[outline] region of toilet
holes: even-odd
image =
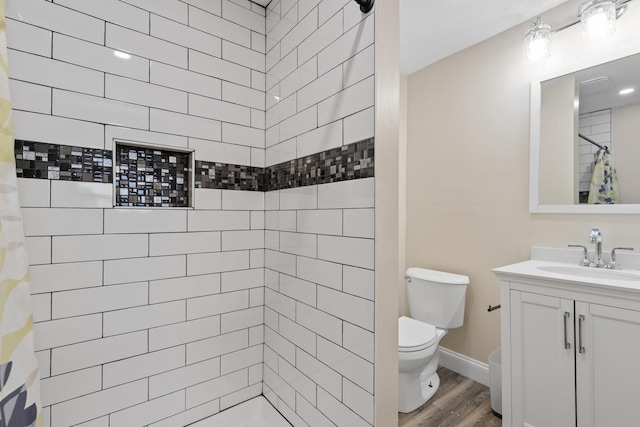
[[[439,356],[438,346],[441,339],[450,329],[462,326],[463,322],[466,290],[469,280],[468,276],[419,268],[409,268],[406,273],[407,293],[411,317],[401,316],[398,321],[399,393],[399,412],[409,413],[426,403],[436,392],[440,384],[440,380],[436,372],[438,366]]]

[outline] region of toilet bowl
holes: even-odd
[[[462,325],[466,287],[469,277],[454,274],[422,269],[412,268],[407,271],[408,295],[412,317],[403,316],[398,319],[398,351],[399,369],[398,398],[399,412],[406,413],[414,411],[433,397],[439,387],[440,381],[436,372],[439,360],[439,341],[448,332],[448,328],[454,328]]]
[[[438,343],[447,331],[425,323],[404,316],[399,319],[399,411],[403,413],[411,412],[419,407],[431,398],[438,389],[440,381],[436,372],[439,358]]]

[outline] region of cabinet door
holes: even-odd
[[[578,330],[576,334],[576,380],[578,427],[586,427],[615,426],[620,427],[640,425],[640,312],[601,305],[576,302],[576,323]],[[583,349],[579,346],[581,339]]]
[[[511,302],[512,388],[512,425],[532,427],[567,427],[576,425],[575,396],[575,364],[574,341],[574,301],[519,291],[511,291]]]

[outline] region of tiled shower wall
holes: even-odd
[[[373,251],[374,186],[372,159],[342,154],[350,164],[346,170],[333,157],[315,156],[304,168],[313,175],[313,162],[322,162],[330,181],[356,177],[366,178],[263,192],[196,188],[194,209],[157,209],[113,208],[111,184],[20,178],[20,189],[31,260],[34,309],[45,413],[52,426],[182,426],[263,392],[295,426],[317,425],[362,426],[373,425]],[[363,16],[351,0],[274,0],[267,11],[244,0],[53,0],[8,0],[8,32],[15,135],[20,140],[112,150],[114,138],[191,149],[200,164],[227,163],[238,171],[244,166],[261,168],[323,152],[373,137],[373,15]],[[314,177],[303,176],[295,182],[314,182]]]
[[[265,323],[264,394],[295,426],[369,426],[374,424],[374,177],[266,192],[265,247]],[[266,166],[374,136],[374,15],[364,16],[352,0],[275,0],[267,7],[266,146]]]
[[[196,188],[194,209],[159,209],[113,208],[113,184],[40,179],[20,179],[20,192],[30,257],[37,353],[41,368],[43,405],[49,426],[183,426],[262,392],[264,264],[264,192]],[[16,139],[68,146],[113,150],[113,138],[193,149],[197,160],[264,167],[265,76],[265,10],[246,1],[208,0],[7,0],[7,20],[14,127]]]
[[[606,147],[613,148],[611,144],[611,110],[607,109],[589,113],[579,114],[579,133]],[[594,156],[600,148],[581,138],[578,138],[579,158],[579,192],[586,192],[586,197],[588,197],[592,177]]]

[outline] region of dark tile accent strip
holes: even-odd
[[[579,194],[579,204],[587,204],[590,191],[580,191]]]
[[[267,191],[299,187],[372,177],[374,176],[374,138],[371,138],[282,163],[266,168],[268,182]]]
[[[269,191],[372,177],[375,171],[374,137],[265,168],[196,160],[194,178],[196,188],[205,188],[253,191]],[[18,171],[18,177],[50,179],[59,179],[100,182],[111,182],[112,178],[111,151],[23,141],[16,141],[16,155]],[[58,167],[57,161],[61,163],[59,176],[48,167]],[[160,185],[164,182],[162,167],[157,178]],[[145,162],[145,171],[151,166]],[[160,198],[173,196],[153,195]],[[185,155],[176,151],[176,155]],[[62,156],[61,160],[52,160]],[[175,197],[181,197],[176,191]],[[117,193],[122,197],[128,195]],[[128,182],[134,182],[130,177]],[[139,167],[136,160],[135,165]]]
[[[195,161],[195,188],[224,189],[266,192],[265,183],[265,168],[238,165],[214,162],[202,161]]]
[[[112,162],[111,151],[91,148],[86,148],[19,140],[15,140],[15,150],[17,174],[18,178],[33,178],[72,181],[94,182],[107,183],[112,182]]]
[[[116,144],[116,177],[115,181],[116,197],[116,206],[159,207],[190,207],[190,177],[191,173],[190,153],[165,150],[161,149]]]

